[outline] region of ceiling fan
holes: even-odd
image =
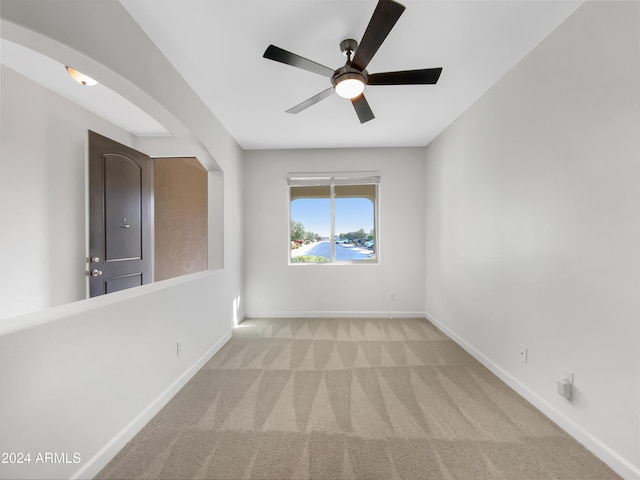
[[[362,124],[375,118],[363,92],[366,85],[399,85],[436,84],[443,68],[420,69],[369,74],[365,69],[406,8],[393,0],[379,0],[369,23],[359,45],[354,39],[343,40],[340,44],[340,49],[347,58],[345,65],[335,70],[270,44],[262,57],[279,62],[330,78],[332,86],[286,111],[288,113],[296,114],[328,97],[335,91],[339,96],[350,99]]]

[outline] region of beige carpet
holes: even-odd
[[[614,479],[617,475],[424,319],[280,319],[276,320],[248,320],[235,330],[233,337],[178,394],[98,475],[99,479],[397,479]]]

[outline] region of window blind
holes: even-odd
[[[291,173],[287,175],[287,181],[289,186],[322,186],[339,185],[380,184],[380,176],[379,172],[337,172],[335,173]]]

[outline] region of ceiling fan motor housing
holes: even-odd
[[[348,64],[336,70],[331,78],[331,82],[334,88],[335,88],[337,84],[345,80],[352,79],[359,80],[365,85],[367,84],[367,80],[368,76],[366,70],[362,71],[352,67]]]
[[[353,39],[345,39],[340,44],[340,49],[347,58],[347,61],[345,65],[335,71],[331,78],[332,85],[335,89],[338,84],[346,80],[356,80],[365,85],[367,84],[367,74],[366,70],[361,71],[351,66],[351,62],[352,56],[358,46],[358,42]]]

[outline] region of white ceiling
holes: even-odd
[[[262,58],[266,46],[273,44],[334,69],[345,64],[338,45],[345,37],[360,40],[377,2],[372,0],[119,0],[123,5],[244,149],[425,146],[463,112],[578,7],[583,1],[532,0],[470,1],[401,0],[406,10],[367,68],[370,73],[436,67],[444,67],[438,85],[366,87],[365,94],[376,118],[361,125],[349,101],[334,95],[294,116],[284,111],[329,87],[328,78]],[[128,131],[139,134],[163,134],[162,126],[146,127],[127,126]],[[113,123],[123,125],[117,116],[132,121],[132,113],[108,107]],[[4,41],[1,61],[6,63]],[[93,88],[79,91],[86,96]]]

